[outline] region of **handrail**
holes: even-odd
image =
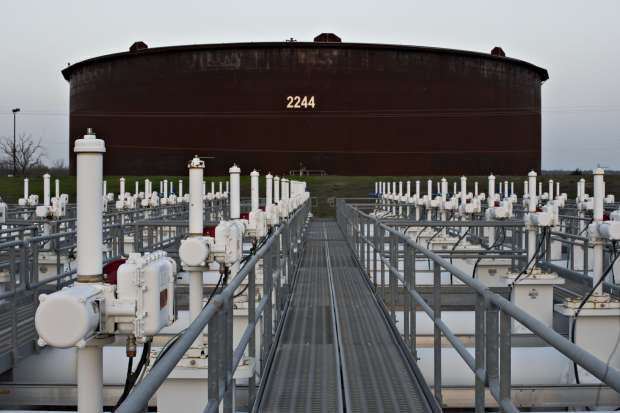
[[[225,309],[226,304],[234,298],[234,293],[242,283],[255,268],[256,264],[270,251],[273,244],[290,224],[294,220],[299,218],[303,212],[307,211],[308,202],[298,209],[288,221],[279,225],[257,252],[249,259],[225,288],[219,294],[215,295],[209,304],[203,308],[197,317],[188,327],[183,335],[172,345],[166,353],[135,388],[118,408],[116,413],[132,413],[140,411],[145,407],[150,399],[176,366],[183,356],[195,341],[203,332],[211,320]],[[209,394],[209,403],[205,408],[219,404],[221,394]],[[256,320],[265,312],[265,305],[262,300],[256,309]],[[231,380],[237,364],[231,365],[226,367],[231,370],[227,375]],[[244,347],[249,343],[244,338],[239,345]],[[238,348],[233,351],[237,355],[244,350]],[[265,294],[266,301],[270,298],[270,294]],[[256,321],[253,326],[257,326]]]
[[[431,319],[437,330],[445,336],[475,375],[477,380],[481,380],[489,389],[491,394],[505,411],[518,411],[510,399],[510,376],[509,372],[510,356],[510,319],[514,319],[561,353],[615,390],[620,392],[620,370],[613,368],[582,348],[571,342],[502,296],[493,292],[483,283],[467,274],[440,256],[414,241],[401,232],[385,224],[379,219],[363,212],[339,199],[337,215],[345,219],[347,224],[354,232],[344,231],[347,237],[353,236],[352,242],[362,242],[370,246],[388,271],[402,282],[413,299]],[[410,285],[402,271],[386,258],[383,248],[377,250],[377,245],[384,245],[386,241],[379,240],[377,244],[367,237],[362,229],[364,224],[368,226],[374,226],[373,239],[377,237],[382,238],[379,234],[380,230],[394,238],[400,243],[413,249],[416,256],[419,252],[434,263],[435,287],[434,295],[439,299],[439,280],[441,268],[447,271],[474,291],[487,309],[494,308],[500,312],[501,320],[501,332],[499,340],[500,356],[487,361],[486,368],[479,368],[477,357],[472,357],[464,345],[440,318],[441,307],[431,308],[416,290],[414,285]],[[499,361],[503,357],[508,364],[508,373],[503,372],[498,379]],[[366,222],[345,215],[345,209],[363,218]],[[494,337],[495,345],[498,346],[498,338]],[[479,345],[477,334],[476,347]],[[478,306],[475,314],[478,318]],[[436,377],[438,372],[436,359]],[[494,322],[499,320],[495,315]],[[438,393],[437,387],[435,391],[436,397]],[[438,309],[439,317],[435,314]],[[357,248],[352,249],[357,252]]]

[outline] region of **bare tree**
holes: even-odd
[[[18,135],[14,146],[13,137],[5,137],[0,140],[0,155],[7,164],[12,165],[14,153],[15,155],[15,162],[17,171],[23,176],[26,175],[31,168],[42,165],[43,153],[44,149],[41,143],[41,139],[35,141],[30,134],[22,134]]]

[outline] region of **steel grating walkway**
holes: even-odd
[[[419,412],[432,410],[425,383],[420,383],[380,307],[376,301],[335,221],[313,221],[307,235],[304,256],[291,301],[269,371],[256,407],[262,412]]]

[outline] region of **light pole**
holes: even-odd
[[[14,128],[13,139],[13,175],[15,178],[16,174],[16,115],[19,111],[20,113],[20,108],[13,108],[12,111],[14,120],[13,124]]]

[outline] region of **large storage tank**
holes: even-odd
[[[127,52],[97,57],[70,66],[61,72],[70,83],[70,144],[89,127],[106,140],[105,174],[186,174],[186,163],[194,154],[215,157],[208,161],[209,174],[223,174],[232,163],[281,174],[301,169],[330,174],[365,175],[485,174],[525,174],[530,168],[541,169],[541,84],[549,78],[546,70],[523,61],[506,57],[498,47],[491,54],[425,47],[375,44],[342,43],[335,35],[321,35],[313,42],[215,44],[152,48],[138,42]],[[71,153],[71,169],[76,166]]]

